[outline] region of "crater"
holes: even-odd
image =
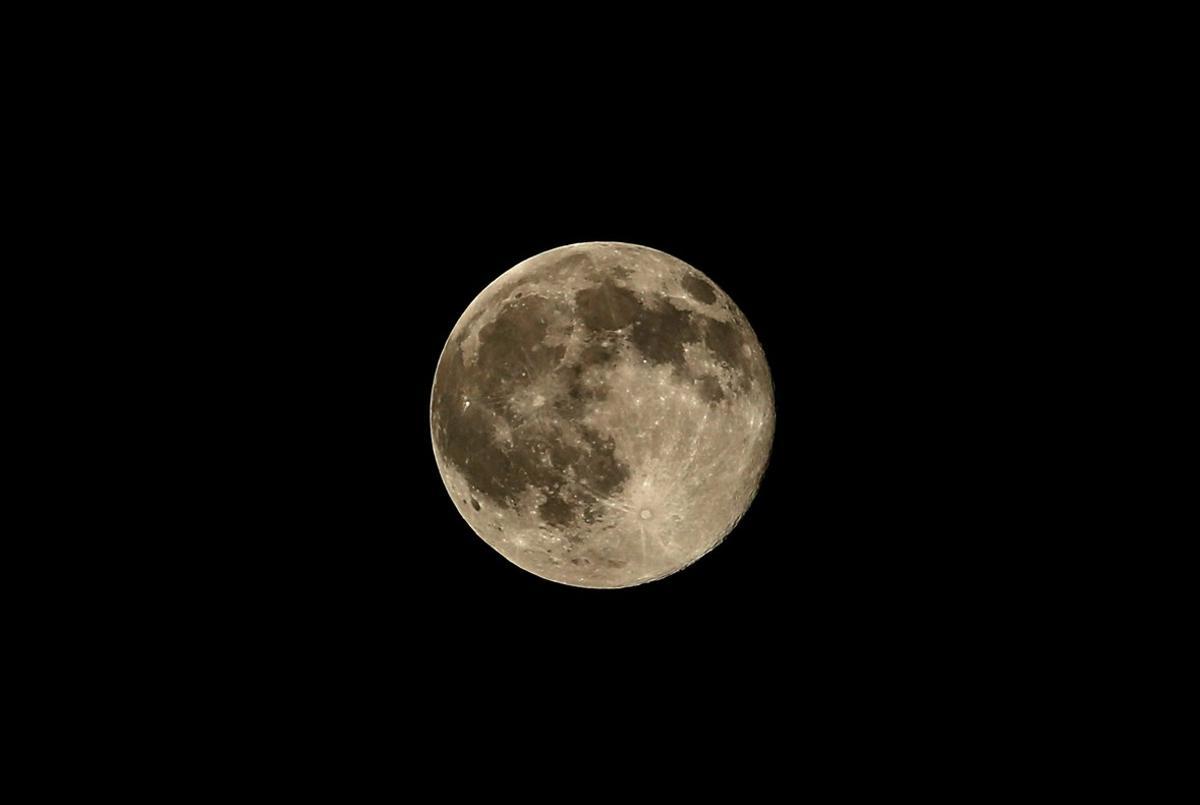
[[[697,301],[707,304],[712,303],[717,299],[715,291],[712,285],[702,278],[693,274],[685,273],[682,279],[682,286],[685,292]]]

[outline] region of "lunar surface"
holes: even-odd
[[[551,581],[589,588],[627,587],[665,577],[687,566],[719,544],[748,509],[767,463],[774,430],[773,386],[763,350],[747,320],[731,299],[697,269],[661,251],[623,243],[593,242],[560,247],[532,257],[506,272],[480,293],[457,322],[440,356],[432,390],[431,427],[435,457],[446,487],[463,518],[479,536],[517,566]]]

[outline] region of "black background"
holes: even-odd
[[[268,743],[343,744],[367,762],[412,758],[408,745],[451,759],[518,748],[522,783],[557,749],[569,774],[654,765],[664,745],[658,726],[684,727],[688,757],[666,773],[703,780],[728,746],[767,737],[755,760],[789,772],[816,744],[860,767],[861,747],[877,740],[887,755],[909,745],[936,702],[947,745],[980,723],[971,708],[1020,705],[1020,681],[1041,679],[1043,659],[1012,653],[1042,611],[1029,601],[1046,561],[1043,533],[1069,525],[1036,519],[1037,503],[1056,494],[1056,469],[1022,442],[1021,419],[1042,420],[1046,383],[1011,383],[1029,369],[1011,350],[1044,304],[1046,266],[1068,261],[1070,244],[1048,253],[1036,237],[1056,227],[1062,204],[1029,167],[1047,139],[1045,123],[1004,113],[1026,95],[998,88],[1014,61],[1009,44],[981,70],[961,71],[964,54],[923,55],[906,37],[876,59],[857,22],[838,40],[819,27],[762,24],[700,40],[673,26],[658,35],[633,25],[594,45],[559,34],[522,47],[484,30],[503,53],[463,53],[418,25],[313,36],[289,37],[275,21],[249,38],[245,65],[208,42],[154,93],[133,93],[127,109],[107,107],[115,82],[104,82],[97,110],[70,131],[94,132],[98,178],[66,201],[119,214],[84,239],[86,275],[131,310],[102,306],[97,332],[128,331],[127,349],[98,348],[101,367],[128,352],[139,386],[108,378],[78,396],[111,396],[128,425],[96,424],[114,444],[95,455],[96,476],[115,477],[113,457],[134,461],[140,470],[82,530],[92,555],[119,571],[98,573],[96,602],[122,601],[121,612],[78,607],[101,640],[78,667],[111,666],[129,687],[163,691],[165,723],[191,725],[171,708],[189,706],[254,763]],[[439,352],[462,311],[485,285],[519,261],[552,247],[585,240],[623,240],[659,248],[701,269],[739,304],[758,334],[774,376],[777,423],[772,457],[753,506],[721,546],[676,576],[625,591],[581,590],[541,580],[508,563],[468,529],[442,487],[430,445],[429,396]],[[622,729],[603,753],[576,750],[579,730]],[[1070,611],[1035,637],[1049,644],[1073,632]],[[124,630],[146,657],[134,664],[114,636]],[[1048,360],[1047,377],[1072,359],[1067,347]],[[132,59],[131,77],[156,72],[157,62]],[[131,455],[123,440],[136,430],[148,444]],[[729,715],[764,725],[714,729]],[[539,727],[537,744],[516,743],[516,733]],[[108,540],[134,519],[136,540]]]
[[[944,534],[955,509],[944,496],[953,465],[930,457],[941,450],[929,422],[940,428],[953,411],[943,389],[949,358],[943,332],[927,333],[928,290],[938,258],[918,218],[903,211],[916,197],[882,200],[893,188],[862,161],[850,172],[845,151],[802,153],[784,142],[763,141],[714,158],[701,146],[683,150],[543,152],[525,150],[452,157],[440,150],[432,168],[420,152],[405,154],[403,172],[319,186],[319,215],[301,214],[284,225],[295,263],[272,293],[290,340],[254,370],[272,372],[277,359],[300,385],[282,413],[297,486],[283,490],[280,509],[295,527],[272,539],[287,587],[334,636],[361,648],[367,635],[386,634],[425,657],[437,645],[451,657],[485,655],[526,667],[549,658],[614,662],[690,650],[722,669],[745,653],[787,656],[808,641],[834,652],[882,639],[912,644],[911,626],[954,617],[945,603],[946,587],[971,584],[969,566],[949,576],[942,571],[961,548]],[[770,463],[751,510],[722,545],[687,570],[655,583],[618,591],[577,590],[537,578],[511,565],[471,532],[448,498],[434,462],[428,422],[431,383],[440,351],[459,316],[479,291],[516,262],[555,246],[589,240],[619,240],[659,248],[703,270],[740,305],[763,343],[775,384],[777,427]]]
[[[276,668],[308,664],[342,681],[351,673],[375,692],[392,676],[416,674],[425,684],[455,679],[456,696],[482,696],[509,689],[550,699],[564,688],[605,692],[629,685],[660,687],[676,702],[727,679],[746,698],[815,674],[826,685],[901,684],[908,660],[965,651],[964,643],[1004,602],[979,595],[994,583],[1001,515],[993,503],[975,504],[985,485],[972,469],[982,437],[972,407],[992,392],[973,372],[987,361],[987,346],[971,331],[990,286],[1009,281],[994,270],[1000,247],[964,185],[986,177],[964,171],[952,148],[899,132],[880,138],[876,120],[830,115],[815,129],[783,107],[760,117],[716,118],[666,103],[638,114],[561,105],[533,137],[528,111],[494,118],[466,103],[444,117],[422,108],[420,117],[346,100],[353,113],[297,129],[276,125],[258,142],[240,142],[233,183],[219,154],[203,155],[196,172],[222,199],[202,220],[214,237],[197,239],[198,280],[220,298],[203,330],[232,358],[212,365],[222,378],[200,430],[221,447],[221,481],[198,553],[220,568],[212,572],[229,636]],[[525,258],[559,245],[590,240],[626,241],[661,249],[701,269],[742,307],[765,349],[775,385],[776,433],[769,465],[751,509],[725,542],[690,568],[660,581],[626,590],[584,590],[544,581],[509,564],[469,529],[445,492],[432,454],[429,396],[440,351],[463,310],[489,282]]]

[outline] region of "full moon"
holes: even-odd
[[[527,259],[498,277],[467,307],[446,342],[436,370],[431,397],[431,429],[435,458],[445,486],[462,517],[485,542],[519,567],[547,580],[588,588],[620,588],[660,579],[693,563],[724,540],[750,506],[769,458],[775,419],[772,381],[762,348],[748,321],[732,300],[701,272],[664,252],[625,243],[591,242],[559,247]]]

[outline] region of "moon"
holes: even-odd
[[[653,248],[618,242],[587,242],[555,248],[525,260],[501,275],[478,295],[459,319],[441,352],[432,389],[430,422],[435,457],[444,485],[461,515],[479,537],[518,567],[550,581],[586,588],[621,588],[664,578],[696,561],[726,538],[751,504],[768,461],[775,425],[773,383],[762,347],[744,314],[716,284],[689,264]]]

